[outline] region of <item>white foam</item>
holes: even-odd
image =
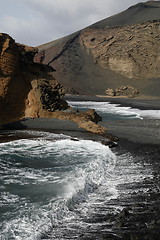
[[[91,192],[98,187],[108,179],[108,176],[112,176],[111,175],[114,170],[115,163],[116,161],[116,157],[107,146],[102,145],[102,144],[89,141],[90,142],[89,147],[89,151],[91,151],[93,157],[91,160],[93,161],[89,161],[86,164],[84,169],[80,168],[76,168],[72,174],[70,174],[70,184],[68,185],[66,195],[67,193],[67,198],[70,198],[76,194],[79,193],[82,195],[88,195],[89,192]],[[76,179],[75,181],[73,180]],[[82,193],[83,190],[83,194]]]
[[[74,141],[68,137],[60,139],[56,136],[56,140],[51,141],[43,135],[37,139],[22,139],[11,142],[0,144],[1,157],[4,159],[7,157],[6,163],[1,165],[3,174],[1,180],[6,184],[17,184],[21,186],[29,185],[29,188],[35,186],[34,190],[42,189],[41,194],[45,196],[45,190],[50,191],[49,198],[44,201],[37,201],[31,202],[27,196],[19,197],[18,195],[8,193],[4,194],[2,203],[11,204],[16,208],[16,212],[8,213],[13,215],[8,221],[4,220],[3,224],[2,235],[9,239],[18,239],[37,240],[43,232],[48,232],[54,227],[53,239],[58,239],[57,234],[59,235],[62,228],[68,224],[81,224],[80,217],[84,217],[94,212],[97,205],[101,206],[111,199],[117,198],[122,194],[129,194],[131,190],[127,190],[124,192],[119,191],[119,185],[123,185],[127,183],[137,183],[150,175],[147,165],[144,172],[144,167],[139,164],[135,164],[131,156],[125,155],[117,158],[115,154],[106,146],[90,140],[84,140]],[[21,161],[25,159],[26,166],[21,168]],[[43,165],[47,160],[50,166],[46,165],[43,169]],[[13,160],[14,158],[20,160],[16,162],[12,162],[9,157]],[[37,165],[33,166],[32,162],[37,161]],[[85,228],[83,222],[81,226]],[[42,167],[38,168],[41,163]]]
[[[64,219],[74,218],[74,214],[70,212],[65,202],[72,198],[72,206],[73,204],[73,196],[75,201],[79,204],[88,198],[103,182],[107,175],[107,171],[109,172],[113,170],[115,162],[115,156],[108,147],[96,142],[89,140],[74,141],[68,138],[54,141],[47,140],[42,137],[37,139],[22,139],[0,145],[1,157],[5,159],[8,155],[12,160],[17,158],[21,160],[26,158],[26,164],[29,163],[30,159],[37,159],[37,164],[44,161],[48,158],[52,161],[56,161],[58,165],[51,171],[43,171],[43,169],[39,169],[27,167],[21,167],[13,163],[8,159],[8,168],[5,164],[1,166],[6,174],[1,177],[5,184],[16,184],[24,186],[28,184],[32,186],[36,185],[38,190],[40,184],[45,182],[47,184],[56,182],[62,186],[58,185],[53,186],[53,190],[57,186],[61,188],[62,192],[55,197],[51,197],[50,203],[45,205],[39,202],[33,203],[28,202],[25,198],[17,200],[19,195],[4,195],[4,202],[6,198],[8,203],[12,203],[17,209],[16,215],[6,222],[4,220],[2,233],[6,238],[34,240],[38,238],[42,232],[49,231],[53,224],[57,224]],[[57,171],[63,169],[62,173]],[[51,186],[46,185],[46,189]]]
[[[99,102],[85,101],[87,102],[81,101],[69,101],[69,105],[70,105],[75,108],[87,109],[89,108],[94,109],[99,113],[106,113],[125,116],[132,118],[144,118],[146,117],[152,119],[160,119],[160,110],[142,110],[135,108],[127,107],[123,107],[119,105],[121,104],[112,104],[108,102]]]

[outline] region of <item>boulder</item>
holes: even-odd
[[[106,91],[106,95],[109,96],[115,96],[116,93],[115,93],[114,89],[108,88]]]
[[[114,89],[107,89],[106,91],[106,95],[108,96],[112,96],[110,97],[115,96],[120,96],[133,97],[133,98],[137,96],[139,94],[139,90],[131,86],[121,86],[120,88]]]

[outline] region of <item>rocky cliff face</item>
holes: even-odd
[[[5,34],[0,34],[0,101],[0,123],[4,123],[16,120],[25,117],[44,117],[49,111],[52,112],[58,109],[59,110],[67,108],[67,104],[62,98],[64,95],[64,90],[61,84],[57,83],[57,82],[50,73],[54,70],[50,67],[44,66],[33,62],[33,58],[37,50],[37,49],[30,47],[24,46],[16,43],[9,35]]]
[[[122,86],[131,86],[139,90],[141,95],[155,96],[159,96],[160,84],[160,1],[150,1],[146,3],[141,3],[131,7],[125,11],[112,17],[108,18],[69,36],[52,42],[39,47],[39,51],[34,61],[44,63],[56,68],[54,75],[59,82],[63,84],[67,88],[72,88],[79,93],[94,94],[105,94],[105,90],[109,88],[119,88]]]
[[[54,70],[52,67],[32,62],[37,49],[17,44],[8,34],[0,34],[0,125],[19,120],[26,117],[33,118],[39,117],[56,118],[64,120],[70,120],[75,122],[82,128],[94,133],[105,134],[106,128],[95,124],[102,119],[96,114],[94,110],[91,110],[85,113],[71,109],[63,98],[64,94],[64,87],[55,80],[51,74]]]
[[[80,40],[80,44],[91,51],[92,56],[94,61],[96,62],[104,68],[108,68],[113,71],[122,75],[129,78],[156,78],[160,77],[160,53],[159,49],[160,37],[160,25],[159,21],[154,21],[156,22],[151,22],[136,24],[132,26],[126,26],[113,28],[105,30],[100,30],[90,29],[81,33]]]

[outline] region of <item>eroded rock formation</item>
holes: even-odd
[[[57,82],[49,72],[55,71],[50,67],[39,64],[33,63],[33,58],[37,50],[36,48],[29,47],[18,44],[7,34],[0,34],[0,101],[0,112],[1,114],[0,119],[0,123],[13,121],[25,117],[45,117],[47,111],[52,111],[66,109],[68,106],[66,102],[62,99],[64,95],[64,90],[61,84],[57,83]]]
[[[139,90],[131,86],[122,86],[122,87],[115,89],[107,89],[106,91],[106,95],[109,96],[113,97],[114,96],[123,96],[132,98],[136,97],[139,93]]]
[[[94,60],[95,61],[105,68],[109,68],[112,70],[129,78],[155,78],[160,77],[160,54],[157,50],[159,45],[160,35],[160,25],[159,21],[152,21],[154,22],[141,23],[130,26],[121,26],[108,29],[88,29],[88,31],[84,31],[81,35],[80,39],[80,43],[92,52]]]
[[[64,87],[55,80],[51,74],[54,70],[52,67],[32,62],[37,49],[18,44],[7,34],[0,34],[0,124],[3,124],[19,120],[26,117],[33,118],[39,117],[56,118],[64,120],[70,120],[76,122],[80,127],[92,132],[103,134],[106,130],[105,128],[96,124],[96,123],[102,119],[96,114],[94,110],[84,113],[71,109],[63,98],[64,94]],[[64,110],[68,109],[68,111]]]

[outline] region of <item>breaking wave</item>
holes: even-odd
[[[68,104],[74,108],[81,109],[86,109],[91,108],[89,109],[94,109],[102,116],[103,120],[103,121],[108,120],[116,120],[127,119],[140,118],[144,118],[146,117],[152,119],[160,119],[160,110],[142,110],[134,108],[134,109],[130,107],[123,107],[119,105],[121,104],[112,104],[108,102],[101,102],[85,101],[81,102],[77,101],[69,101]]]

